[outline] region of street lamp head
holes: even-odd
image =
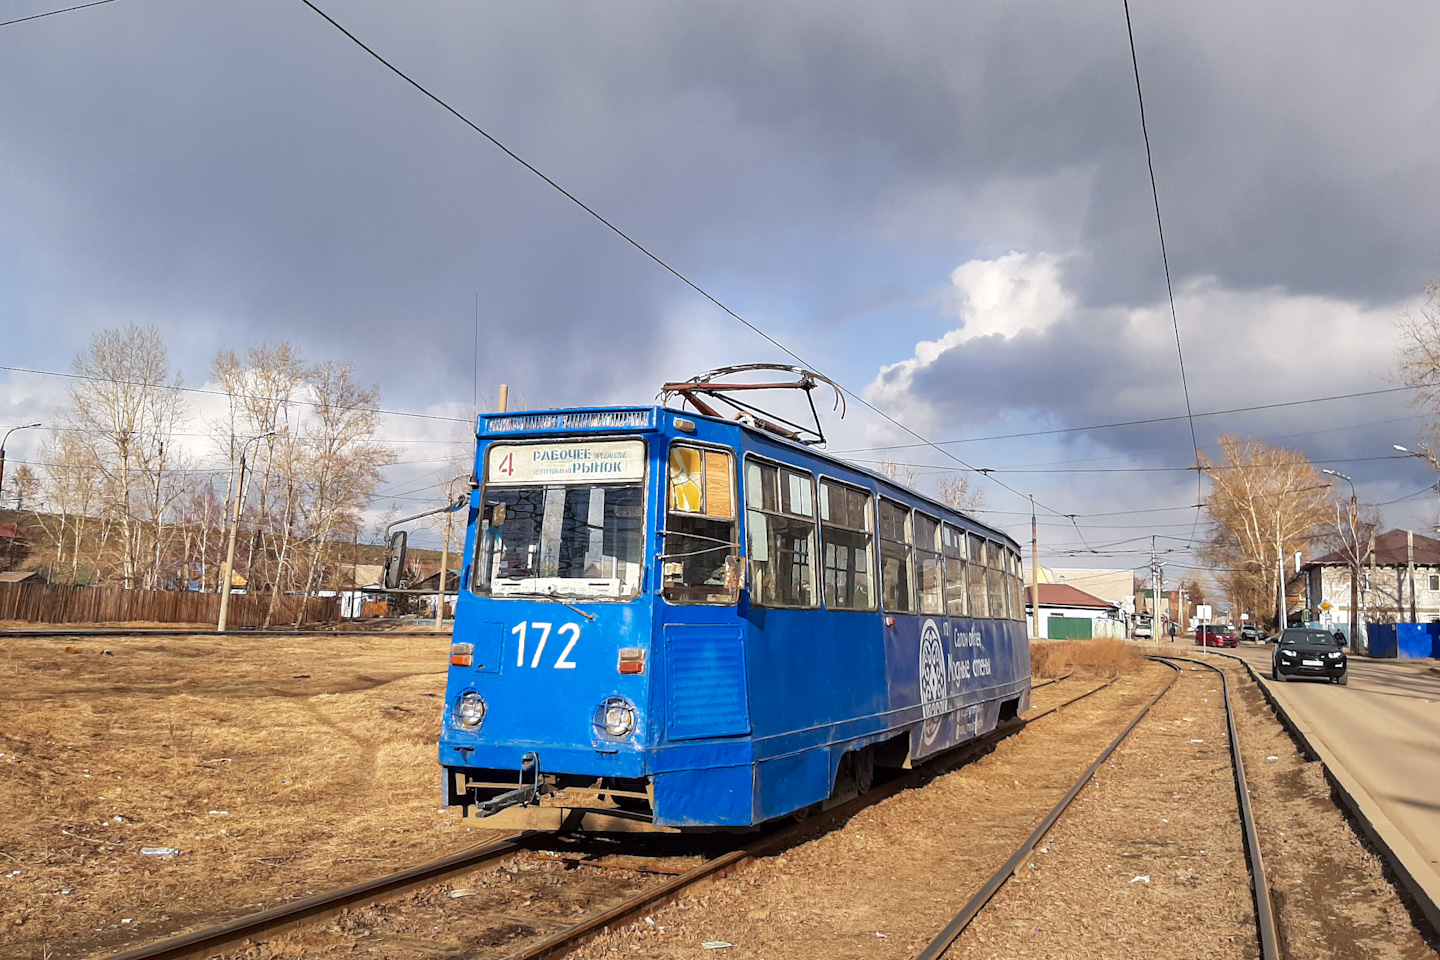
[[[1394,449],[1403,453],[1409,454],[1413,453],[1409,449],[1401,445],[1397,444],[1393,444],[1393,449]]]

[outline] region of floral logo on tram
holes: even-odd
[[[938,627],[934,620],[926,620],[922,626],[919,653],[919,692],[925,718],[929,719],[944,713],[945,701],[948,690],[948,680],[945,655]]]

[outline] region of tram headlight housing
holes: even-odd
[[[629,701],[622,697],[610,697],[603,702],[596,711],[594,722],[597,729],[610,738],[621,739],[628,737],[635,730],[636,716],[636,709]]]
[[[462,727],[474,729],[479,727],[483,721],[486,714],[487,708],[484,700],[478,693],[471,691],[463,694],[456,702],[454,712]]]

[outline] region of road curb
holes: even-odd
[[[1327,782],[1361,831],[1379,853],[1416,905],[1431,929],[1430,935],[1440,935],[1440,877],[1363,788],[1305,726],[1289,714],[1254,667],[1243,658],[1230,654],[1218,654],[1237,662],[1245,668],[1283,726],[1300,747],[1306,758],[1320,763]]]

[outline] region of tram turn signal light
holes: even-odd
[[[638,675],[644,673],[644,650],[640,648],[621,648],[619,652],[618,672],[623,675]]]
[[[473,644],[467,643],[452,643],[450,650],[450,662],[453,665],[468,666],[473,666]]]

